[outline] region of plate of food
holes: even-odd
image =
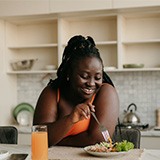
[[[134,148],[134,144],[125,140],[121,142],[117,142],[113,144],[111,144],[106,142],[102,142],[98,144],[97,142],[97,144],[84,147],[84,151],[91,155],[96,156],[104,157],[117,156],[121,156],[127,154],[129,150],[133,149]]]

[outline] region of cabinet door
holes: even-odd
[[[143,136],[141,138],[141,148],[144,149],[142,148],[149,149],[160,149],[160,137],[157,137],[155,136],[156,137],[150,136],[151,137],[147,136],[149,137],[145,136],[147,137]]]
[[[160,1],[158,0],[113,0],[113,8],[130,8],[137,7],[152,6],[156,6],[160,5]]]
[[[106,67],[111,66],[117,67],[117,17],[115,16],[97,16],[93,17],[70,17],[61,19],[61,35],[64,36],[60,39],[62,39],[62,45],[63,49],[69,39],[73,36],[77,35],[90,36],[94,39],[96,44],[100,51],[101,56],[104,62],[104,66]]]
[[[49,13],[49,0],[13,0],[15,1],[11,0],[6,0],[8,1],[3,0],[1,1],[0,2],[0,15],[3,16],[10,16],[25,15],[44,14]]]
[[[64,0],[50,0],[50,12],[53,13],[63,12],[80,11],[96,10],[111,9],[112,7],[112,0],[66,0],[68,1]]]
[[[31,133],[18,133],[18,144],[21,145],[31,145]]]

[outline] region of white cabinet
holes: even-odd
[[[141,139],[141,148],[150,149],[160,149],[160,137],[156,136],[142,136]]]
[[[160,12],[151,10],[140,10],[137,12],[110,12],[106,11],[100,12],[81,12],[74,14],[61,15],[60,17],[57,15],[51,15],[40,17],[19,18],[6,21],[6,68],[8,73],[41,73],[56,72],[54,71],[48,71],[44,70],[45,66],[49,64],[55,65],[58,67],[61,62],[62,53],[67,42],[72,36],[77,35],[92,36],[94,39],[100,51],[105,67],[109,67],[111,66],[117,68],[111,71],[137,71],[160,70],[160,52],[159,54],[160,46]],[[38,60],[31,71],[19,72],[21,71],[12,71],[10,64],[10,60],[23,59],[29,58],[37,58]],[[144,68],[134,69],[123,69],[123,64],[127,64],[129,63],[133,63],[137,64],[144,63]]]
[[[160,5],[160,0],[115,0],[111,1],[113,2],[113,8],[130,8],[137,7],[156,6]]]
[[[75,35],[93,36],[91,37],[93,37],[100,50],[102,57],[104,61],[104,65],[107,66],[116,66],[117,68],[117,16],[100,16],[96,15],[97,16],[72,17],[69,17],[61,19],[60,25],[63,26],[61,30],[61,32],[63,36],[62,42],[62,46],[65,46],[66,43],[69,38]],[[62,50],[64,49],[63,47]]]
[[[34,15],[41,14],[48,14],[49,12],[49,0],[10,0],[4,1],[6,0],[1,0],[0,3],[0,15],[3,16],[10,16],[27,15],[32,15],[36,14]]]
[[[23,145],[31,145],[31,126],[24,126],[18,125],[14,125],[14,127],[16,127],[18,131],[18,144]]]
[[[159,71],[160,63],[160,56],[159,52],[160,48],[160,34],[159,30],[160,26],[160,14],[149,14],[145,13],[147,14],[140,14],[136,15],[132,14],[125,15],[118,17],[120,18],[119,22],[121,27],[119,33],[120,31],[121,36],[119,40],[120,41],[119,48],[119,53],[121,57],[120,66],[120,68],[123,64],[128,63],[136,63],[140,64],[141,63],[145,65],[144,68],[147,69],[158,69]]]
[[[18,133],[18,144],[21,145],[31,145],[31,133]]]
[[[27,59],[38,59],[37,61],[30,72],[46,72],[45,70],[45,66],[51,64],[57,66],[58,51],[57,30],[57,19],[47,20],[49,19],[41,20],[36,19],[32,20],[30,18],[28,22],[28,20],[12,21],[6,22],[6,57],[7,71],[8,73],[12,73],[12,69],[10,63],[13,61],[15,61]]]
[[[64,0],[50,0],[50,12],[53,13],[67,12],[80,11],[98,10],[111,9],[112,7],[112,0],[66,0],[68,1]]]

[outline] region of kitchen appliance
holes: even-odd
[[[135,128],[140,130],[144,130],[149,128],[149,124],[141,123],[135,124],[121,123],[117,125],[122,128]]]
[[[123,118],[123,123],[128,123],[135,124],[140,123],[140,119],[136,113],[135,113],[137,109],[137,106],[133,103],[132,103],[128,106],[127,111],[125,109],[124,113],[125,112],[124,120]],[[132,108],[131,110],[131,106],[133,109],[133,106],[135,111],[134,112]]]
[[[141,130],[145,129],[149,127],[149,124],[141,123],[141,121],[138,115],[136,114],[137,108],[136,104],[132,103],[126,108],[128,109],[124,111],[125,113],[125,117],[124,115],[123,122],[118,124],[120,125],[119,126],[123,128],[136,128]]]

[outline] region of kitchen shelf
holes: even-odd
[[[156,11],[154,12],[146,10],[142,10],[137,13],[133,12],[125,12],[117,13],[119,12],[99,13],[97,11],[95,15],[89,12],[71,14],[56,16],[52,19],[47,17],[42,19],[38,18],[38,22],[35,17],[27,18],[20,20],[6,21],[6,70],[7,74],[50,73],[56,73],[56,71],[44,71],[45,65],[54,65],[57,67],[60,65],[63,52],[68,40],[75,35],[89,36],[93,37],[103,60],[104,66],[109,67],[114,67],[117,69],[107,69],[106,72],[152,71],[160,71],[160,61],[159,63],[160,55],[160,30],[159,32],[160,24],[160,12]],[[9,60],[24,59],[29,58],[37,58],[38,60],[31,71],[12,71]],[[144,64],[144,68],[123,68],[123,64]]]
[[[147,71],[160,71],[160,68],[126,68],[124,69],[105,69],[105,72],[137,72],[144,71],[142,72]]]
[[[73,17],[75,16],[66,17],[62,18],[59,22],[60,22],[60,26],[62,26],[60,32],[61,32],[63,36],[62,41],[62,46],[61,51],[63,51],[66,43],[72,36],[77,35],[89,36],[93,37],[94,40],[100,51],[105,66],[113,66],[117,67],[117,16],[113,14],[114,15],[107,16],[109,15],[99,15],[93,16],[88,14],[87,16]]]
[[[56,43],[52,44],[42,44],[28,45],[14,46],[8,46],[9,49],[19,49],[32,48],[47,48],[58,47],[58,44]]]
[[[42,20],[38,19],[38,22],[35,18],[35,22],[32,18],[31,21],[25,19],[20,21],[21,20],[8,21],[6,23],[6,42],[7,46],[6,51],[6,65],[7,63],[6,69],[8,74],[15,74],[42,73],[46,73],[51,72],[52,74],[52,71],[45,71],[44,69],[46,65],[53,65],[58,66],[57,60],[58,58],[58,42],[57,31],[58,33],[57,26],[57,19],[48,19],[47,17],[45,21],[44,17]],[[13,71],[10,64],[11,61],[16,61],[20,60],[31,59],[38,59],[34,65],[33,66],[32,70],[28,71]]]
[[[117,45],[117,41],[105,41],[101,42],[95,42],[97,46],[98,45]]]
[[[160,24],[160,13],[151,13],[147,12],[145,13],[131,14],[127,14],[121,15],[117,18],[119,18],[119,29],[120,35],[119,39],[120,39],[119,47],[119,51],[118,51],[120,55],[119,68],[123,70],[123,64],[144,64],[144,68],[141,68],[137,70],[144,71],[159,71],[160,63],[159,61],[160,57],[160,52],[159,54],[160,46],[160,34],[159,30]],[[134,69],[128,69],[132,71]]]
[[[56,70],[27,70],[29,71],[24,70],[22,71],[8,71],[7,74],[38,74],[42,73],[40,74],[47,73],[45,74],[50,73],[55,73],[58,71]]]
[[[160,43],[160,39],[154,39],[150,40],[144,40],[130,41],[124,41],[121,43],[126,44],[140,44],[143,43],[141,44],[145,43],[143,44],[148,43]]]

